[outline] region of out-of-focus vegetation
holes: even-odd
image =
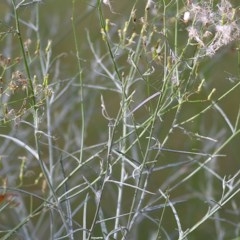
[[[74,0],[70,1],[58,0],[1,0],[0,5],[0,172],[1,181],[0,204],[0,239],[197,239],[236,239],[240,236],[239,215],[239,131],[240,103],[239,99],[240,71],[239,38],[240,34],[239,5],[237,1],[220,0],[216,1],[167,0],[143,1]]]

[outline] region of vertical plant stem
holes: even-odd
[[[80,146],[80,150],[79,163],[81,164],[83,161],[83,149],[84,145],[85,127],[85,121],[84,102],[83,81],[82,74],[82,68],[80,56],[79,45],[79,41],[77,37],[76,26],[75,27],[76,22],[75,17],[75,10],[76,12],[75,5],[76,0],[72,0],[72,15],[71,19],[72,23],[72,29],[73,33],[74,41],[78,66],[79,83],[80,87],[79,91],[80,93],[80,103],[81,121],[81,127]]]
[[[30,71],[27,60],[27,57],[25,51],[22,37],[20,27],[18,12],[16,6],[14,2],[14,0],[12,0],[13,9],[14,9],[15,22],[16,30],[15,30],[19,40],[21,52],[22,54],[25,68],[28,79],[28,89],[27,93],[29,98],[30,98],[31,102],[31,107],[33,107],[35,114],[34,118],[35,117],[38,117],[36,116],[37,112],[36,100],[35,97],[34,88],[31,76]]]
[[[19,40],[21,52],[23,58],[24,64],[28,79],[28,90],[27,94],[31,101],[31,106],[33,109],[32,116],[33,114],[34,128],[34,137],[36,148],[38,154],[37,158],[45,179],[46,179],[48,186],[50,190],[50,199],[52,196],[54,200],[58,207],[59,213],[63,223],[66,229],[68,230],[68,226],[67,226],[63,212],[59,203],[58,204],[58,199],[55,192],[50,174],[48,169],[46,165],[42,159],[41,156],[40,152],[41,152],[40,148],[39,139],[38,132],[39,134],[39,124],[38,109],[34,88],[34,84],[32,80],[28,62],[24,47],[21,31],[20,26],[20,22],[17,8],[14,2],[14,0],[12,0],[12,5],[14,9],[16,32]]]
[[[113,54],[111,48],[108,37],[108,33],[106,29],[105,20],[102,12],[101,5],[102,4],[101,0],[98,0],[98,10],[100,22],[101,27],[104,32],[106,38],[106,42],[108,50],[109,53],[116,73],[119,81],[121,80],[120,74]],[[124,176],[124,170],[125,168],[124,163],[124,159],[122,159],[121,167],[121,171],[120,184],[118,187],[118,193],[116,211],[116,216],[114,226],[115,229],[118,229],[119,225],[119,216],[121,212],[122,197],[123,191],[122,183]],[[108,148],[108,157],[107,166],[109,163],[109,157],[111,156],[111,152],[112,144],[114,133],[114,127],[112,132],[112,126],[109,126],[109,134],[110,132],[108,143],[109,141]],[[123,128],[122,132],[125,137],[126,127],[126,126],[124,122],[126,118],[123,116]],[[121,112],[124,114],[125,110],[124,108],[125,104],[125,100],[123,98],[122,100],[122,108],[123,108]],[[125,88],[124,84],[123,83],[122,90],[122,97],[124,98],[126,93],[124,88]],[[123,140],[121,148],[124,149],[125,143],[124,137],[123,138]],[[117,233],[118,232],[114,233],[114,238],[117,238]],[[108,170],[108,165],[107,168]]]

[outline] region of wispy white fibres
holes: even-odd
[[[147,11],[154,3],[153,0],[148,0],[146,6]]]
[[[112,13],[114,13],[112,6],[110,2],[110,0],[102,0],[103,4],[107,5]]]
[[[238,38],[240,35],[240,27],[237,21],[236,15],[236,11],[228,0],[222,0],[220,4],[217,5],[217,10],[211,7],[210,2],[206,2],[197,4],[191,4],[188,10],[192,23],[187,29],[188,30],[189,38],[193,40],[200,46],[203,51],[203,55],[209,56],[213,56],[220,48],[227,45]]]

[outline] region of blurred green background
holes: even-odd
[[[80,98],[77,79],[78,67],[71,23],[72,7],[71,1],[61,0],[45,0],[38,4],[39,13],[39,28],[36,33],[32,24],[36,21],[36,8],[31,4],[19,9],[19,16],[22,21],[22,27],[25,39],[32,39],[28,50],[32,52],[37,48],[37,38],[41,39],[40,45],[43,50],[47,46],[49,40],[52,41],[52,59],[55,59],[49,73],[49,83],[61,90],[67,89],[55,103],[52,114],[54,123],[53,133],[56,138],[53,143],[59,148],[74,152],[79,150],[79,135],[81,131],[79,100]],[[96,1],[78,0],[76,4],[77,17],[75,23],[78,37],[84,84],[94,86],[112,87],[112,83],[108,81],[98,68],[89,44],[88,34],[98,56],[106,54],[106,46],[102,39]],[[188,183],[177,188],[171,192],[171,198],[175,199],[186,200],[177,204],[177,208],[184,230],[200,219],[207,210],[211,200],[203,197],[206,193],[208,188],[208,181],[216,181],[216,200],[221,196],[221,182],[208,178],[206,172],[201,171],[193,177]],[[206,79],[203,96],[208,94],[212,89],[217,88],[212,98],[216,99],[232,87],[237,80],[239,68],[237,61],[237,43],[233,42],[217,53],[214,57],[205,59],[200,65],[199,70],[202,77]],[[113,92],[88,87],[86,91],[86,115],[87,135],[85,141],[87,147],[102,142],[107,135],[108,128],[106,119],[102,117],[100,97],[102,93],[110,117],[115,117],[119,108],[120,96]],[[228,135],[230,130],[220,114],[213,109],[196,121],[189,124],[189,128],[202,135],[215,138],[221,143],[221,139]],[[220,152],[226,156],[215,160],[214,167],[220,176],[233,176],[240,167],[239,156],[239,137],[236,138]],[[112,24],[112,39],[117,39],[117,33],[116,29],[123,28],[124,22],[128,20],[135,1],[121,0],[123,1],[110,1],[114,12],[111,12],[108,6],[103,6],[104,14]],[[4,148],[2,144],[0,155],[8,156],[2,159],[1,178],[7,177],[9,187],[15,187],[19,180],[15,170],[19,168],[21,161],[15,157],[27,154],[16,149],[12,152],[12,147]],[[168,168],[152,174],[150,181],[150,191],[156,192],[159,186],[166,190],[168,186],[178,181],[177,177],[171,180],[169,176],[174,175],[175,168]],[[220,210],[219,221],[230,237],[235,237],[234,232],[240,220],[239,212],[230,212],[231,206],[225,206]],[[240,88],[237,88],[218,104],[232,122],[236,121],[239,105]],[[153,220],[159,218],[163,211],[159,209],[148,214],[152,219],[144,218],[136,229],[138,233],[138,239],[153,239],[153,232],[157,230]],[[13,11],[10,1],[2,0],[0,4],[0,31],[5,32],[14,25]],[[19,57],[19,45],[17,36],[8,35],[0,43],[0,53],[11,58]],[[216,239],[215,222],[210,219],[188,237],[192,240]],[[33,139],[25,124],[15,127],[11,124],[0,128],[1,133],[8,134],[13,134],[31,144]],[[195,143],[189,142],[183,134],[175,132],[168,148],[179,149],[186,147],[190,149],[201,149],[201,142]],[[177,239],[176,223],[170,209],[166,209],[163,218],[163,227],[171,234],[169,239]],[[24,180],[23,188],[27,191],[33,191],[40,194],[40,184],[31,185],[39,172],[36,163],[27,163],[27,169],[34,169],[34,174]],[[180,118],[184,120],[200,111],[205,106],[204,102],[194,104],[185,104]],[[163,165],[185,159],[187,155],[168,152],[164,152],[159,160]],[[115,196],[110,197],[108,192],[104,197],[103,208],[108,216],[112,216],[111,205]],[[179,23],[179,38],[184,46],[187,36],[186,25]],[[143,15],[146,1],[137,1],[136,8],[136,14],[139,19]],[[34,63],[31,69],[41,82],[43,69],[39,69],[41,65]],[[163,126],[159,126],[159,139],[164,133],[164,127],[172,117],[170,112],[163,120]],[[12,222],[8,222],[7,216],[13,210],[9,209],[6,214],[0,217],[1,221],[11,226]],[[83,171],[90,179],[99,173],[93,167],[87,174]],[[189,173],[191,166],[181,166],[183,172]],[[144,118],[144,111],[138,115],[139,122]],[[173,6],[172,12],[167,13],[174,18],[175,11]],[[128,195],[125,199],[131,198],[133,193],[130,189]],[[206,153],[215,146],[209,144],[209,149],[206,149]],[[44,131],[44,117],[40,125]],[[180,10],[183,6],[183,1],[179,1]],[[44,149],[48,147],[43,144],[42,149],[44,156]],[[157,89],[157,81],[162,81],[156,77],[155,81]],[[127,61],[123,57],[122,66]],[[239,195],[235,199],[235,204],[239,199]],[[126,210],[130,203],[126,201]],[[170,44],[173,44],[173,39],[169,39]],[[92,154],[90,149],[86,156]],[[55,153],[58,158],[59,156],[57,149]],[[78,205],[79,200],[73,204]],[[108,69],[113,69],[110,64]],[[30,203],[32,199],[26,199]],[[79,213],[79,224],[81,222]]]

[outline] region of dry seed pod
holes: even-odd
[[[11,83],[11,88],[14,90],[21,88],[23,90],[27,88],[27,86],[28,82],[26,77],[19,71],[17,71],[13,73],[12,76],[13,81]]]

